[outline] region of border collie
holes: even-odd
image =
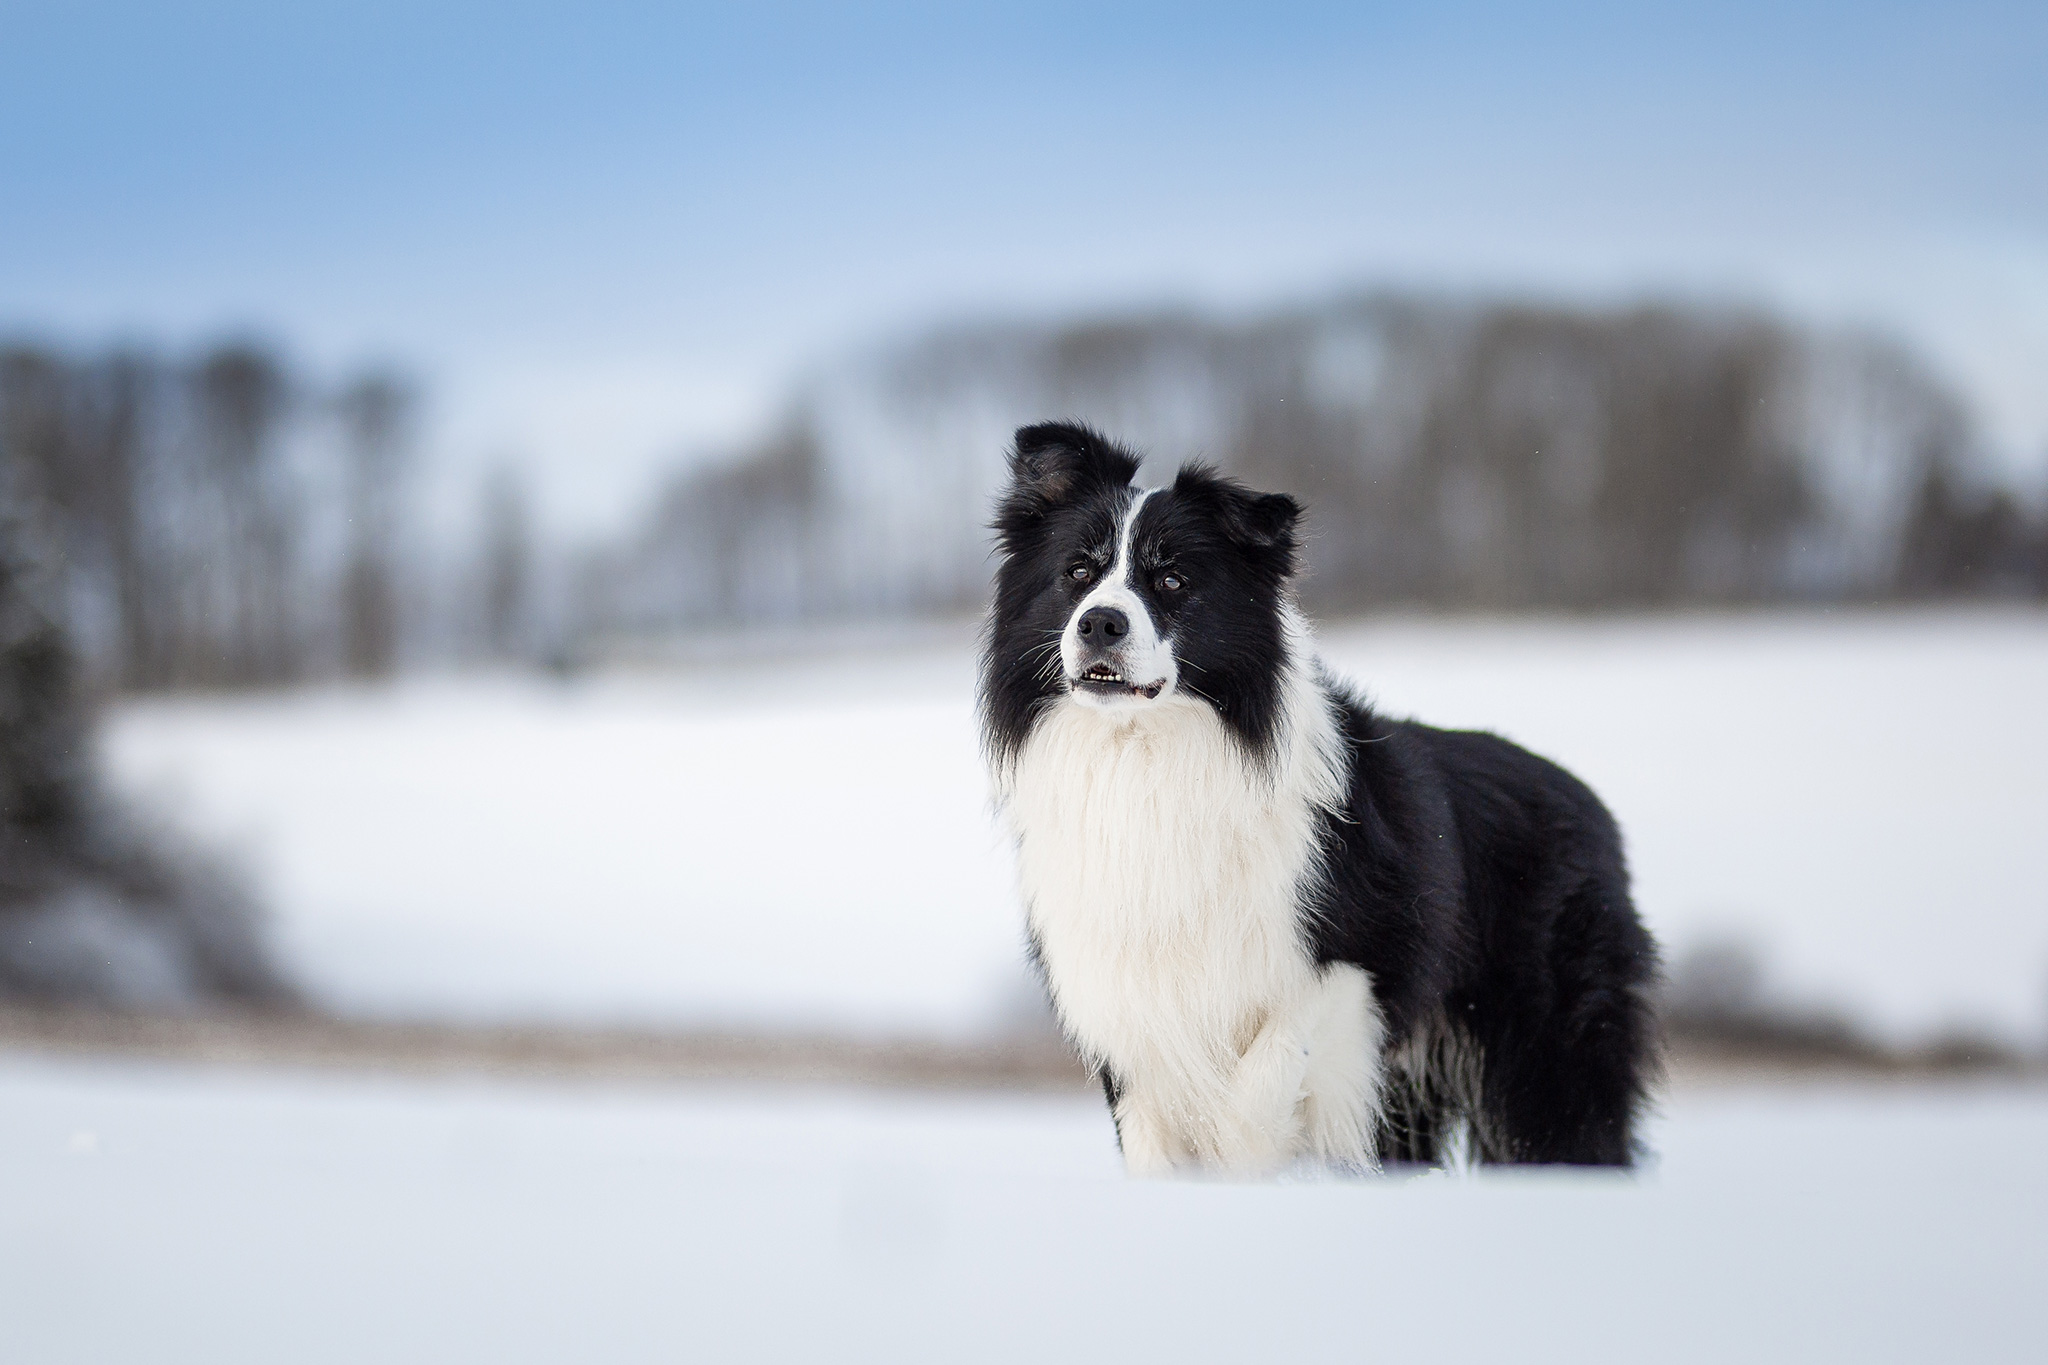
[[[1595,794],[1565,771],[1491,734],[1447,731],[1382,716],[1322,670],[1291,592],[1299,505],[1285,494],[1257,494],[1201,465],[1185,466],[1168,488],[1134,488],[1140,458],[1086,426],[1051,422],[1019,430],[995,524],[1001,557],[981,679],[982,730],[999,806],[1015,839],[1031,948],[1068,1037],[1101,1078],[1128,1170],[1149,1175],[1191,1168],[1258,1174],[1304,1161],[1350,1168],[1445,1161],[1456,1141],[1477,1161],[1629,1165],[1637,1153],[1637,1120],[1653,1072],[1655,946],[1632,908],[1618,830]]]

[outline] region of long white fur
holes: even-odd
[[[1317,818],[1342,802],[1347,776],[1331,703],[1315,675],[1309,628],[1292,606],[1285,607],[1282,714],[1272,763],[1252,763],[1211,706],[1167,687],[1157,699],[1091,706],[1069,695],[1040,718],[1015,760],[997,775],[999,798],[1017,842],[1022,889],[1057,1008],[1070,1036],[1093,1063],[1107,1066],[1123,1085],[1117,1116],[1128,1170],[1158,1175],[1187,1165],[1254,1174],[1306,1157],[1351,1165],[1370,1165],[1381,1084],[1382,1024],[1366,973],[1345,964],[1318,969],[1305,950],[1300,923],[1302,894],[1317,874]],[[1124,514],[1116,569],[1097,593],[1127,592],[1124,563],[1141,495]],[[1131,619],[1152,624],[1142,602],[1132,593]]]

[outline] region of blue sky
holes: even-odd
[[[1992,439],[2017,460],[2048,463],[2048,5],[1314,6],[750,7],[697,13],[678,6],[24,4],[0,0],[0,323],[82,343],[131,336],[179,346],[230,330],[267,333],[319,368],[396,356],[426,375],[435,397],[433,441],[445,472],[511,453],[532,463],[564,524],[599,526],[628,508],[662,460],[757,421],[804,362],[856,339],[951,314],[1189,301],[1241,307],[1359,282],[1516,289],[1599,299],[1661,289],[1752,300],[1823,321],[1876,321],[1916,341],[1978,402]]]

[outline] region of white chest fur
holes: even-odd
[[[1092,1060],[1108,1066],[1126,1090],[1117,1115],[1133,1169],[1160,1170],[1189,1161],[1235,1168],[1272,1165],[1308,1150],[1343,1160],[1367,1160],[1368,1110],[1378,1090],[1378,1026],[1364,974],[1353,969],[1318,970],[1306,953],[1298,923],[1301,889],[1314,870],[1318,817],[1341,793],[1334,720],[1313,681],[1296,677],[1273,763],[1252,764],[1211,707],[1185,696],[1169,696],[1133,715],[1059,704],[1038,723],[1003,784],[1003,806],[1017,840],[1021,888],[1058,1009],[1069,1034]]]

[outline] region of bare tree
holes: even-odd
[[[298,604],[298,496],[281,458],[282,427],[292,399],[283,368],[268,352],[245,343],[218,348],[198,366],[194,396],[219,532],[217,558],[188,565],[201,587],[200,612],[219,617],[223,633],[215,654],[210,642],[192,641],[206,653],[189,660],[185,675],[209,681],[270,683],[294,680],[304,672],[306,637]]]
[[[417,400],[412,386],[394,374],[380,371],[363,374],[346,386],[334,403],[343,428],[347,465],[348,536],[342,579],[342,653],[345,670],[355,677],[384,677],[393,671],[398,660],[400,597],[397,541],[404,483],[411,457],[412,427]]]
[[[530,656],[534,645],[534,577],[532,516],[525,485],[511,465],[501,465],[491,472],[484,486],[481,501],[482,546],[480,570],[481,624],[485,651],[493,659],[508,660]]]
[[[2048,595],[2048,518],[2039,526],[2030,524],[2024,508],[2010,490],[1973,485],[1945,458],[1931,463],[1904,531],[1896,589],[1903,595],[1919,597],[1988,596],[2011,597]]]

